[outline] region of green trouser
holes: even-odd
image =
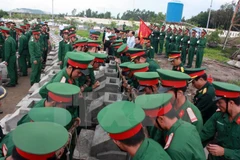
[[[204,53],[204,48],[200,48],[200,47],[197,49],[196,60],[195,68],[200,68],[202,64],[203,57]]]
[[[158,50],[159,46],[158,48],[159,42],[159,40],[158,39],[154,39],[154,45],[155,53],[158,54],[159,53]]]
[[[8,66],[7,64],[8,75],[10,79],[9,85],[13,85],[13,86],[17,84],[18,79],[17,72],[16,60],[16,56],[14,55],[15,56],[10,56],[9,59]]]
[[[181,59],[183,66],[186,62],[186,58],[187,50],[187,45],[183,45],[182,48]]]
[[[160,44],[159,48],[160,47],[159,53],[162,54],[163,50],[164,40],[160,40],[159,42]]]
[[[170,43],[170,51],[175,51],[176,49],[175,43]]]
[[[190,67],[192,67],[192,64],[195,53],[195,47],[191,46],[190,46],[188,54],[188,62],[187,66]]]
[[[27,67],[30,68],[31,68],[31,57],[29,51],[28,51],[26,56],[27,64],[28,64]]]
[[[165,53],[168,58],[168,55],[170,51],[170,44],[169,40],[166,40],[165,47],[165,52],[167,53]]]
[[[60,65],[60,69],[63,69],[64,67],[65,55],[62,56],[60,61],[62,61],[62,64]]]
[[[20,71],[22,72],[23,76],[27,76],[28,75],[27,70],[27,54],[22,54],[21,56],[20,54],[19,61],[18,59],[19,63]]]
[[[4,57],[3,56],[3,50],[1,46],[0,48],[0,58]]]
[[[180,44],[176,44],[176,51],[180,51]]]
[[[37,60],[36,58],[37,64],[34,64],[32,60],[32,62],[31,69],[32,67],[32,72],[30,78],[30,82],[32,86],[34,83],[38,83],[40,81],[41,71],[41,58],[38,58]]]
[[[43,63],[46,63],[48,50],[43,50],[42,59],[43,57]]]

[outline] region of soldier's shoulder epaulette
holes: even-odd
[[[184,72],[184,67],[181,67],[181,72],[185,73]]]
[[[61,80],[60,79],[60,83],[66,83],[66,77],[63,76]]]
[[[192,109],[193,108],[187,108],[187,112],[190,119],[192,123],[198,121],[198,120],[195,114]]]
[[[168,149],[171,143],[174,136],[174,133],[172,133],[167,137],[167,141],[166,144],[164,148],[165,150]]]
[[[202,92],[202,94],[208,93],[207,92],[207,88],[204,88]]]
[[[152,45],[150,48],[153,49]]]
[[[239,126],[240,124],[240,117],[238,117],[238,119],[236,121]]]

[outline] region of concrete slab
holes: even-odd
[[[118,77],[118,71],[117,73],[116,69],[114,69],[106,68],[105,71],[105,76],[108,77],[116,77],[114,78]]]
[[[118,93],[120,90],[120,82],[119,78],[107,77],[106,79],[105,92]]]
[[[117,101],[121,101],[122,99],[122,95],[120,94],[115,93],[105,92],[104,97],[104,106],[106,106],[113,103]]]
[[[115,69],[116,71],[116,62],[114,60],[110,60],[109,65],[109,69]]]
[[[236,61],[238,62],[235,64],[235,67],[240,68],[240,61]]]
[[[94,125],[98,124],[97,117],[97,115],[99,112],[104,106],[104,95],[100,97],[99,98],[92,101],[88,109],[87,110],[87,119],[91,121],[90,123],[93,125]]]
[[[117,160],[127,160],[127,154],[126,152],[118,151],[110,151],[106,152],[97,154],[97,158],[100,160],[114,160],[112,159]]]

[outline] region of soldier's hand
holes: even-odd
[[[96,81],[94,85],[91,87],[94,89],[100,86],[100,82],[98,81]]]
[[[210,144],[206,147],[209,152],[210,153],[214,156],[223,156],[224,154],[224,148],[218,145],[212,144]]]
[[[37,61],[35,60],[32,62],[35,64],[37,64]]]
[[[77,126],[80,126],[81,122],[81,120],[78,116],[75,120],[75,124],[77,124]]]
[[[59,159],[62,157],[62,156],[64,152],[65,148],[63,148],[59,149],[58,152],[57,150],[55,154],[58,160]]]
[[[121,62],[119,58],[115,58],[115,62],[120,64]]]
[[[7,66],[8,66],[8,63],[6,62],[3,63]]]
[[[62,61],[58,61],[60,62],[57,64],[62,65]]]

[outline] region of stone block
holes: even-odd
[[[106,106],[112,103],[117,101],[121,101],[122,99],[122,95],[120,94],[115,93],[105,92],[104,97],[104,106]]]
[[[227,62],[229,65],[234,66],[237,62],[238,61],[232,60],[231,60]]]
[[[99,98],[92,101],[87,111],[87,120],[91,122],[90,123],[89,125],[91,125],[98,124],[97,119],[97,115],[99,112],[104,106],[104,95],[100,97]]]
[[[114,78],[118,77],[118,71],[117,73],[116,69],[114,69],[106,68],[105,71],[105,76],[108,77],[116,77]]]
[[[29,90],[28,93],[31,94],[37,89],[40,87],[39,83],[34,83]]]
[[[240,68],[240,61],[236,61],[238,62],[235,64],[235,67]]]
[[[119,78],[107,77],[106,79],[105,92],[118,93],[120,89],[120,82]]]
[[[116,62],[114,60],[110,60],[109,65],[109,69],[115,69],[116,71]]]
[[[106,80],[106,77],[104,73],[102,72],[97,72],[99,73],[95,74],[95,77],[96,81],[102,82],[102,81]]]
[[[33,99],[26,99],[28,100],[23,100],[19,102],[19,104],[15,107],[20,108],[31,108],[35,105],[37,101]],[[38,102],[40,100],[39,98]]]
[[[94,99],[98,98],[104,94],[105,90],[106,80],[105,80],[101,82],[100,81],[100,86],[98,87],[93,90],[92,99]]]
[[[42,99],[41,94],[40,96],[39,91],[41,87],[37,89],[30,95],[29,99],[30,98]]]
[[[49,75],[50,74],[46,75],[43,77],[41,79],[39,83],[39,87],[37,88],[41,87],[46,83],[51,80],[51,79]]]
[[[112,140],[109,136],[108,133],[105,132],[99,124],[97,127],[96,125],[96,131],[95,129],[94,137],[92,142],[91,151],[91,156],[96,157],[97,157],[98,154],[103,153],[109,151],[120,151],[120,150],[117,146]]]
[[[90,154],[91,146],[94,134],[94,132],[95,131],[91,130],[82,129],[78,138],[76,147],[75,148],[73,155],[73,159],[76,160],[85,160],[90,158]]]

